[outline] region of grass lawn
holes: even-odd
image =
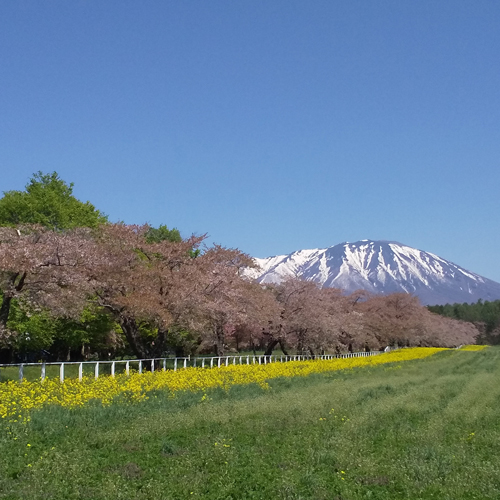
[[[478,352],[445,351],[426,359],[288,379],[271,380],[269,391],[253,386],[232,387],[227,393],[221,390],[181,394],[172,399],[160,390],[147,401],[131,405],[117,403],[104,408],[96,404],[75,410],[52,407],[34,412],[28,424],[0,422],[0,499],[182,499],[195,498],[218,499],[312,499],[317,500],[400,499],[500,499],[500,348],[489,348]]]

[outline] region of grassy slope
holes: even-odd
[[[500,349],[491,348],[481,352],[448,351],[423,360],[388,366],[300,378],[273,381],[271,390],[263,391],[256,387],[237,387],[226,394],[216,391],[209,394],[210,400],[201,402],[202,394],[187,394],[170,401],[160,393],[149,401],[131,407],[116,404],[108,408],[93,407],[75,411],[52,408],[34,414],[29,428],[13,427],[10,435],[4,424],[0,423],[0,498],[176,499],[193,498],[220,499],[320,499],[339,500],[376,499],[500,499]]]

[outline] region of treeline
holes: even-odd
[[[427,308],[432,312],[446,317],[468,322],[472,323],[480,332],[478,339],[478,343],[493,344],[500,344],[500,300],[492,301],[484,301],[480,299],[475,304],[461,303],[431,306]]]
[[[346,296],[339,289],[320,288],[313,283],[290,278],[278,285],[262,285],[249,278],[247,270],[255,264],[251,258],[239,250],[218,246],[202,247],[205,236],[182,238],[179,231],[161,227],[113,224],[89,203],[82,203],[73,196],[71,187],[54,174],[37,173],[24,190],[6,192],[0,202],[0,361],[51,359],[101,359],[128,356],[144,358],[212,352],[218,355],[241,350],[263,350],[269,354],[279,347],[283,352],[316,353],[379,349],[388,345],[451,346],[473,342],[479,332],[473,324],[435,314],[421,306],[417,298],[406,294],[371,296],[362,291]]]

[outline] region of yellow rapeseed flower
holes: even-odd
[[[479,351],[484,349],[489,346],[483,345],[465,345],[460,348],[460,350],[467,351]]]
[[[82,381],[75,379],[67,379],[61,384],[58,379],[49,379],[33,382],[24,381],[20,383],[11,381],[0,384],[0,417],[13,422],[24,418],[24,423],[28,421],[27,414],[32,411],[50,405],[57,405],[67,408],[79,408],[93,400],[109,405],[119,396],[130,402],[147,401],[150,391],[166,389],[173,395],[181,391],[198,391],[203,393],[202,401],[208,400],[207,390],[213,388],[221,388],[226,390],[235,385],[255,383],[265,389],[269,387],[268,380],[280,377],[301,377],[316,373],[370,366],[428,357],[445,349],[439,348],[410,348],[368,357],[340,358],[325,360],[291,361],[284,363],[277,362],[268,364],[232,365],[212,369],[192,367],[175,371],[171,370],[141,373],[133,372],[129,376],[122,374],[113,377],[109,376],[96,379],[92,377],[83,377]]]

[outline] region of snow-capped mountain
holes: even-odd
[[[423,304],[468,303],[475,302],[479,299],[488,300],[500,299],[500,284],[466,270],[455,264],[433,254],[406,246],[396,242],[364,240],[353,243],[343,243],[324,249],[302,250],[286,255],[254,259],[261,268],[249,271],[261,283],[280,282],[285,276],[295,276],[318,283],[325,287],[341,288],[347,293],[362,289],[375,293],[407,292],[418,296]]]

